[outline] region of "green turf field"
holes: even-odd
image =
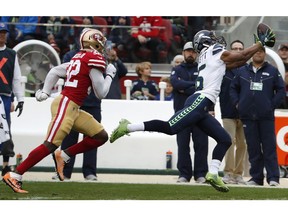
[[[230,191],[227,193],[218,192],[212,187],[208,185],[190,185],[144,184],[127,184],[105,183],[65,182],[33,182],[25,181],[23,185],[23,189],[28,190],[29,194],[21,194],[15,193],[7,186],[2,181],[0,184],[0,200],[288,200],[288,190],[284,188],[244,187],[229,187]]]

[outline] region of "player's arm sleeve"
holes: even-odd
[[[92,85],[95,95],[100,99],[101,99],[105,98],[109,91],[111,83],[112,83],[112,79],[110,76],[106,76],[104,79],[103,73],[99,70],[95,68],[92,68],[89,75],[91,79],[92,83]]]
[[[61,78],[66,78],[66,69],[69,64],[70,63],[64,63],[62,64],[61,64],[52,68],[48,73],[45,79],[43,90],[43,92],[49,95],[50,95],[52,88],[56,85],[57,81]]]
[[[13,93],[16,97],[18,102],[23,102],[24,100],[24,92],[22,88],[21,82],[21,78],[22,78],[21,72],[17,56],[17,54],[15,58],[14,68],[14,72],[12,85],[12,89]]]

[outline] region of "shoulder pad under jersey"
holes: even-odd
[[[89,56],[88,65],[89,66],[97,69],[101,71],[105,71],[106,65],[106,61],[103,55],[98,52],[90,52]]]

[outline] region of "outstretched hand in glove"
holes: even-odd
[[[275,33],[273,31],[269,26],[263,23],[260,23],[257,27],[257,34],[258,35],[254,34],[254,39],[255,43],[258,42],[260,42],[262,45],[263,46],[273,47],[275,43],[276,39]]]

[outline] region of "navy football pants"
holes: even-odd
[[[224,157],[226,152],[231,145],[231,140],[230,136],[226,131],[221,125],[219,121],[208,112],[209,108],[213,105],[212,101],[202,95],[198,94],[193,94],[187,98],[184,108],[176,113],[167,121],[155,120],[144,122],[145,131],[150,131],[161,132],[169,135],[173,135],[178,133],[186,128],[196,125],[205,133],[209,136],[213,138],[217,143],[212,153],[212,159],[216,159],[222,161]]]

